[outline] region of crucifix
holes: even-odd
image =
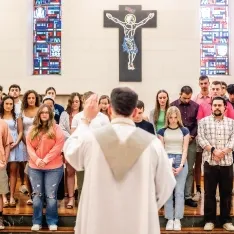
[[[141,47],[142,41],[142,28],[156,28],[156,19],[157,15],[155,10],[142,10],[141,5],[120,5],[118,10],[109,10],[104,11],[104,27],[119,28],[119,81],[124,82],[142,82],[142,51]]]

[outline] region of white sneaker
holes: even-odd
[[[1,230],[5,229],[3,217],[1,215],[0,217],[0,230]]]
[[[27,200],[26,204],[27,202],[27,205],[33,205],[33,203],[32,199],[28,199],[30,200]]]
[[[35,224],[31,227],[32,232],[33,231],[39,231],[41,229],[41,225]]]
[[[225,223],[223,226],[224,229],[228,231],[234,231],[234,227],[232,223]]]
[[[174,230],[174,220],[168,220],[166,227],[166,229],[167,231]]]
[[[179,219],[175,219],[174,224],[174,230],[179,230],[177,231],[181,230],[181,223]]]
[[[212,231],[214,228],[214,224],[210,222],[209,222],[205,224],[204,229],[206,231]]]
[[[25,185],[21,185],[19,188],[19,191],[24,194],[27,194],[28,192],[28,190],[26,186]]]
[[[49,230],[52,231],[57,231],[57,227],[58,229],[57,225],[49,225]]]
[[[201,193],[200,192],[196,192],[196,193],[192,199],[194,201],[198,202],[201,198]]]

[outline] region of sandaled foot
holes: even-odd
[[[68,203],[66,207],[68,209],[73,209],[74,205],[74,196],[70,197],[69,196],[69,200]]]
[[[9,206],[12,207],[16,207],[16,200],[13,198],[11,198],[10,201]]]
[[[3,208],[5,208],[9,207],[9,204],[8,200],[4,200],[6,201],[3,201]]]

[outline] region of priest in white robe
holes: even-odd
[[[109,109],[112,119],[111,124],[92,131],[89,127],[90,122],[94,119],[98,112],[98,101],[96,95],[92,95],[86,102],[84,109],[84,116],[82,122],[71,136],[66,142],[64,147],[64,151],[66,159],[76,170],[80,171],[85,170],[85,175],[83,188],[80,200],[75,230],[75,234],[156,234],[160,233],[160,229],[158,211],[164,204],[172,194],[176,182],[166,153],[160,141],[153,135],[141,129],[136,127],[132,119],[136,112],[137,94],[129,88],[115,88],[111,94],[111,103]]]

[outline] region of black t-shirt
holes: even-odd
[[[150,122],[143,120],[142,121],[137,123],[135,122],[136,127],[138,127],[150,133],[155,135],[154,127],[153,126]]]

